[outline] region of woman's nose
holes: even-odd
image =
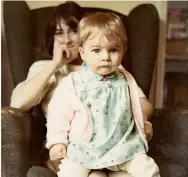
[[[64,34],[63,43],[66,44],[70,43],[71,39],[70,41],[70,37],[69,34]]]

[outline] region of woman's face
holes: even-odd
[[[55,33],[54,40],[58,41],[58,43],[66,45],[70,53],[70,59],[73,60],[79,58],[78,55],[79,57],[78,48],[78,36],[77,29],[73,29],[68,26],[67,25],[63,19],[61,19],[59,24],[57,24]]]

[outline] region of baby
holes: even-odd
[[[147,141],[151,136],[151,124],[144,119],[140,98],[141,97],[140,90],[131,74],[124,69],[119,69],[123,57],[126,51],[126,45],[127,39],[124,27],[119,16],[112,13],[103,13],[99,12],[83,18],[80,22],[78,30],[79,36],[79,51],[83,61],[82,70],[78,72],[74,72],[67,76],[60,84],[55,91],[50,103],[47,116],[47,142],[46,146],[50,151],[50,158],[53,160],[61,159],[61,163],[59,166],[60,171],[57,173],[59,177],[87,177],[92,169],[107,169],[113,171],[126,171],[134,177],[160,177],[158,168],[153,159],[147,156],[148,146]]]

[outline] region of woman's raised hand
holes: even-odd
[[[53,56],[53,62],[55,62],[55,64],[56,64],[58,68],[62,67],[63,65],[69,63],[71,61],[72,61],[70,57],[70,51],[68,49],[66,44],[62,44],[62,43],[54,39],[54,43]]]

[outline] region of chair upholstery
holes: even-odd
[[[5,31],[7,46],[9,60],[13,79],[14,86],[18,85],[17,84],[25,79],[27,75],[29,67],[30,67],[34,60],[33,52],[32,33],[31,18],[31,14],[29,8],[25,2],[23,1],[18,2],[18,3],[13,1],[3,2],[3,14]]]
[[[34,107],[33,109],[26,113],[24,113],[17,109],[11,108],[3,108],[2,113],[2,144],[3,166],[6,177],[10,177],[14,176],[21,177],[25,177],[27,172],[32,165],[39,165],[44,166],[44,160],[48,158],[47,152],[43,148],[43,142],[45,139],[46,126],[45,128],[45,119],[39,106]],[[54,7],[49,7],[32,10],[30,10],[25,2],[21,1],[3,1],[3,15],[5,26],[5,30],[10,61],[15,86],[26,78],[29,68],[34,61],[44,59],[49,59],[40,54],[40,50],[43,44],[42,42],[44,37],[44,28],[53,11]],[[98,11],[104,11],[113,12],[120,15],[128,35],[128,50],[122,62],[122,63],[134,76],[140,86],[148,96],[150,88],[154,66],[157,56],[157,51],[159,32],[159,17],[156,8],[150,4],[143,4],[134,8],[127,16],[107,9],[82,7],[85,14]],[[185,165],[188,164],[188,155],[187,150],[177,153],[174,157],[172,152],[167,147],[171,146],[178,147],[178,143],[187,143],[184,138],[178,140],[176,146],[164,141],[162,137],[167,140],[165,137],[171,138],[171,137],[158,133],[165,130],[170,132],[174,126],[170,126],[169,122],[173,116],[173,120],[182,113],[183,110],[179,111],[174,115],[172,110],[156,110],[153,117],[154,131],[154,137],[150,144],[151,144],[150,151],[151,156],[155,159],[164,174],[162,177],[168,177],[172,172],[171,168],[178,170],[178,175],[186,175],[188,170]],[[184,127],[188,122],[188,115],[184,113]],[[180,136],[186,137],[185,127]],[[169,169],[169,172],[163,172],[163,169]],[[184,155],[183,164],[180,159]],[[161,122],[164,120],[165,123],[161,127]],[[169,120],[165,119],[162,119],[165,115]],[[164,146],[160,142],[164,142]],[[167,151],[163,151],[164,147]],[[180,177],[178,176],[170,176],[173,177]],[[155,127],[157,130],[155,133]],[[15,132],[21,132],[19,134]]]
[[[155,110],[154,116],[153,117],[151,121],[153,126],[154,133],[153,138],[150,142],[149,145],[150,148],[149,155],[155,159],[156,163],[159,165],[162,177],[187,177],[188,175],[188,119],[188,109],[187,107],[183,108],[184,107],[180,108],[169,107],[167,108],[159,109]]]

